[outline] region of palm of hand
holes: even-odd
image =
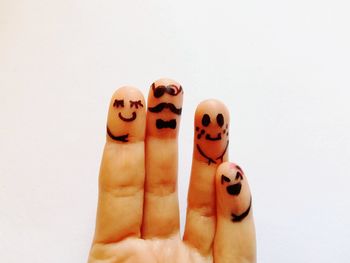
[[[103,260],[107,262],[147,262],[151,263],[162,262],[174,262],[178,263],[182,262],[203,263],[212,262],[212,256],[204,256],[194,249],[187,245],[179,239],[174,237],[175,238],[171,238],[152,240],[146,240],[138,238],[130,238],[114,244],[102,245],[95,245],[92,249],[92,254],[104,254]],[[101,262],[101,258],[96,259],[90,258],[91,262]]]
[[[114,93],[110,105],[107,123],[107,139],[102,160],[99,181],[99,197],[95,235],[89,257],[89,263],[106,262],[218,262],[255,262],[255,233],[251,205],[251,196],[246,177],[239,166],[226,162],[228,158],[229,114],[227,109],[220,101],[210,100],[202,102],[197,108],[195,115],[195,126],[194,147],[185,230],[183,240],[179,234],[179,211],[177,191],[177,159],[178,151],[177,140],[182,104],[183,91],[179,84],[169,79],[161,79],[152,84],[148,100],[148,111],[146,116],[145,103],[142,95],[137,89],[129,87],[120,88]]]

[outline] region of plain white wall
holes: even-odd
[[[336,0],[250,1],[174,1],[167,0],[89,1],[68,0],[46,1],[35,0],[27,1],[3,0],[0,4],[0,261],[9,263],[18,262],[85,262],[93,233],[97,198],[97,177],[105,136],[105,120],[110,96],[117,87],[126,84],[137,85],[146,95],[151,81],[164,76],[174,78],[183,85],[185,92],[180,142],[179,194],[183,223],[190,168],[193,132],[192,124],[195,107],[201,100],[211,97],[221,99],[229,107],[232,117],[230,159],[240,164],[247,173],[253,193],[258,245],[258,262],[268,263],[325,262],[349,262],[350,224],[349,172],[350,168],[350,77],[349,2]]]

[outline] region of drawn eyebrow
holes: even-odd
[[[143,105],[141,101],[141,100],[134,101],[130,100],[129,103],[130,101],[130,107],[131,109],[134,105],[137,110],[139,106],[142,107],[143,107]]]
[[[120,107],[124,107],[124,100],[121,100],[115,99],[114,104],[113,102],[113,107],[118,107],[116,108]]]
[[[240,166],[236,165],[235,164],[236,167],[240,172],[244,174],[244,173]]]

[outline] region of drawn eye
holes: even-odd
[[[157,98],[159,98],[163,96],[165,92],[165,88],[162,86],[160,87],[158,87],[154,89],[154,96]]]
[[[243,180],[243,176],[242,175],[238,170],[235,177],[236,180],[240,178],[242,180]]]
[[[153,92],[155,97],[158,98],[162,97],[165,93],[167,93],[172,96],[177,96],[180,92],[184,93],[183,92],[181,85],[179,88],[175,85],[171,84],[167,86],[162,85],[156,87],[155,83],[153,83],[152,86]]]
[[[202,125],[206,127],[210,124],[210,118],[208,114],[204,114],[202,118]]]
[[[124,107],[124,100],[118,100],[116,99],[113,104],[114,107],[119,108],[120,107]]]
[[[221,113],[217,115],[216,119],[219,126],[222,127],[224,124],[224,118],[222,114]]]
[[[131,101],[130,99],[130,108],[135,107],[137,110],[139,106],[142,107],[143,107],[143,103],[142,105],[141,100],[135,101]]]
[[[223,184],[225,182],[231,182],[231,180],[227,177],[224,175],[222,175],[221,178],[221,184]]]

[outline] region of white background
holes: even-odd
[[[221,99],[230,109],[232,121],[230,159],[240,164],[248,175],[253,193],[258,245],[258,262],[268,263],[331,262],[350,262],[350,224],[350,173],[350,83],[349,78],[350,66],[349,1],[300,0],[286,1],[275,0],[255,1],[91,1],[66,0],[48,1],[25,1],[1,0],[0,8],[0,261],[8,263],[17,262],[86,262],[93,233],[97,198],[97,177],[105,136],[105,121],[110,96],[117,87],[126,84],[137,86],[146,94],[151,83],[160,77],[167,76],[179,81],[185,90],[185,97],[180,135],[180,160],[179,194],[183,223],[192,152],[193,116],[196,105],[202,100],[211,97]]]

